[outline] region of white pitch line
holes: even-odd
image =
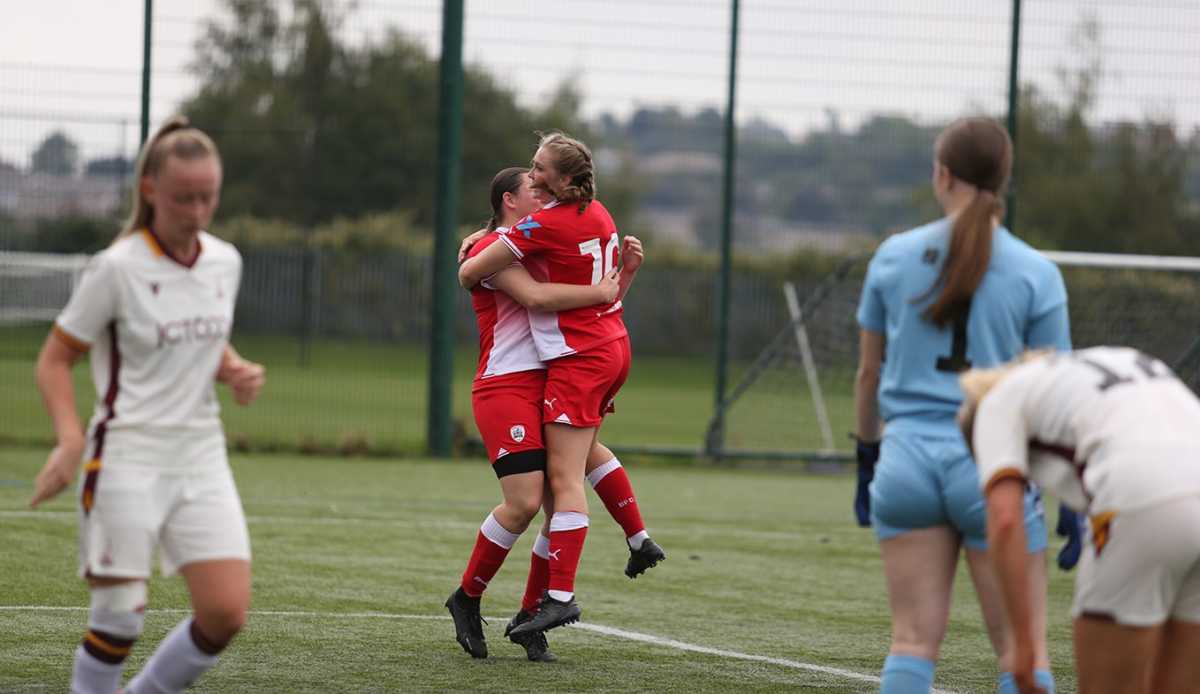
[[[724,658],[764,663],[792,669],[828,675],[871,684],[880,684],[880,677],[859,672],[776,657],[751,654],[703,646],[598,624],[577,622],[571,628],[623,639]],[[381,612],[341,612],[250,610],[249,616],[310,617],[314,618],[415,620],[446,621],[449,616],[401,614]],[[0,605],[0,612],[74,611],[83,612],[90,608],[74,606]],[[185,609],[156,609],[147,610],[148,613],[191,613]],[[933,694],[956,694],[952,691],[934,689]],[[504,617],[494,616],[493,620],[504,622]]]
[[[671,639],[595,624],[578,622],[572,626],[584,630],[634,641],[668,647],[684,651],[704,654],[727,658],[767,663],[789,668],[830,675],[838,676],[847,679],[876,684],[880,682],[880,677],[857,672],[774,657],[750,654],[696,645]]]
[[[292,525],[362,525],[392,527],[475,529],[480,525],[476,522],[417,519],[379,518],[367,517],[315,516],[311,517],[295,516],[247,515],[246,518],[249,525],[279,524]],[[52,520],[67,522],[76,520],[78,511],[0,510],[0,518],[26,518]]]
[[[251,610],[247,613],[251,616],[271,616],[327,618],[365,619],[424,620],[445,621],[451,617],[443,615],[409,615],[369,611],[365,612],[348,612],[344,613],[332,612],[302,611]],[[14,606],[0,606],[0,612],[18,612],[22,611],[35,612],[82,612],[89,611],[89,607],[75,606],[56,606],[16,605]],[[190,614],[193,610],[180,608],[154,608],[145,610],[148,613],[181,614]]]
[[[382,527],[477,529],[479,524],[473,521],[434,520],[419,518],[410,519],[374,517],[247,515],[247,522],[251,525],[377,526]],[[813,536],[800,533],[738,529],[703,528],[689,528],[687,532],[691,538],[726,537],[782,542],[811,540]],[[73,522],[77,519],[78,511],[7,509],[0,509],[0,518],[40,519]],[[683,531],[670,525],[660,525],[655,527],[667,534]]]

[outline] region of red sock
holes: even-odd
[[[603,473],[601,478],[592,482],[595,491],[612,517],[622,528],[627,539],[644,530],[645,526],[634,493],[631,482],[624,468],[614,459],[615,466]],[[603,471],[607,464],[595,470],[593,474]]]
[[[586,514],[575,512],[556,512],[551,519],[549,573],[549,590],[573,594],[575,577],[586,537],[588,519]]]
[[[480,528],[472,553],[461,581],[462,588],[468,596],[475,597],[481,596],[488,584],[499,570],[518,535],[507,531],[495,520],[494,516],[489,515]]]
[[[530,614],[536,611],[538,603],[542,596],[543,592],[547,590],[549,585],[549,562],[548,558],[549,546],[549,541],[545,536],[538,534],[531,556],[530,568],[525,591],[520,608]]]

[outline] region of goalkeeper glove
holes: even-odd
[[[1066,506],[1060,503],[1059,514],[1056,529],[1056,534],[1067,539],[1066,544],[1062,547],[1057,556],[1057,564],[1062,571],[1069,571],[1074,568],[1080,558],[1083,542],[1083,528],[1084,518]]]
[[[854,510],[858,523],[862,528],[871,526],[870,511],[870,498],[869,485],[873,479],[875,466],[880,454],[880,441],[869,442],[856,438],[857,481],[854,502]]]

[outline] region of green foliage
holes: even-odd
[[[115,237],[119,228],[119,221],[111,219],[73,216],[69,217],[39,219],[35,221],[29,250],[50,253],[94,253],[107,247]]]
[[[55,131],[48,136],[39,144],[32,154],[31,169],[33,173],[43,173],[58,176],[71,176],[78,170],[79,162],[79,146],[62,131]]]
[[[433,215],[438,113],[438,63],[419,42],[391,28],[377,40],[349,46],[337,33],[345,17],[325,2],[294,0],[286,12],[275,2],[225,0],[223,16],[210,21],[198,46],[194,67],[202,80],[200,90],[184,104],[184,111],[217,139],[227,166],[222,208],[235,216],[251,215],[312,225],[340,217],[354,217],[397,209],[412,210],[412,223],[428,227]],[[578,116],[580,96],[570,84],[564,84],[550,100],[531,110],[518,106],[513,93],[480,67],[465,69],[462,174],[463,221],[488,217],[488,193],[492,175],[506,166],[527,164],[534,152],[536,130],[563,129],[585,138],[589,135]]]
[[[313,227],[307,234],[305,228],[295,223],[279,219],[263,219],[248,215],[241,215],[214,222],[213,233],[247,251],[255,249],[310,247],[359,253],[385,249],[404,249],[420,255],[427,255],[431,249],[431,236],[425,228],[414,225],[412,211],[371,212],[356,219],[337,217]]]
[[[1103,124],[1095,116],[1096,94],[1105,77],[1098,20],[1085,16],[1072,36],[1075,63],[1059,68],[1059,87],[1049,91],[1028,83],[1022,88],[1017,137],[1017,232],[1039,246],[1074,250],[1193,255],[1200,246],[1200,128],[1189,135],[1180,132],[1168,116],[1150,115],[1137,122]],[[942,125],[922,125],[902,115],[872,114],[853,130],[844,129],[832,110],[827,125],[795,139],[768,125],[750,122],[739,127],[735,208],[738,239],[750,244],[761,220],[781,220],[796,226],[840,232],[857,230],[880,234],[909,228],[943,214],[929,187],[931,148]],[[720,163],[723,121],[717,110],[705,109],[690,115],[669,107],[638,110],[625,122],[609,115],[598,121],[607,143],[636,153],[641,163],[669,172],[645,177],[643,203],[659,209],[692,213],[703,246],[715,248],[720,218]]]
[[[266,219],[245,214],[230,217],[226,216],[213,221],[211,232],[245,251],[256,248],[290,248],[304,245],[306,237],[301,226],[294,223],[277,219]]]
[[[1195,167],[1194,153],[1200,141],[1196,136],[1190,146],[1182,141],[1171,119],[1149,115],[1140,122],[1124,122],[1097,128],[1093,114],[1097,90],[1104,77],[1099,22],[1085,17],[1072,38],[1080,64],[1060,70],[1060,88],[1054,93],[1067,95],[1062,102],[1033,85],[1023,86],[1020,103],[1016,160],[1017,228],[1022,236],[1041,247],[1100,252],[1195,254],[1200,235],[1200,207],[1186,186],[1189,164]]]

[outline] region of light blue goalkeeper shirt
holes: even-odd
[[[1011,360],[1028,348],[1071,349],[1066,289],[1058,266],[1002,227],[995,229],[990,264],[974,296],[966,319],[940,329],[921,315],[937,296],[930,291],[946,258],[952,220],[945,218],[886,239],[879,247],[869,265],[856,318],[862,328],[886,335],[886,349],[878,397],[880,414],[890,431],[911,431],[935,435],[956,433],[954,417],[963,399],[957,376],[965,368],[992,367]]]

